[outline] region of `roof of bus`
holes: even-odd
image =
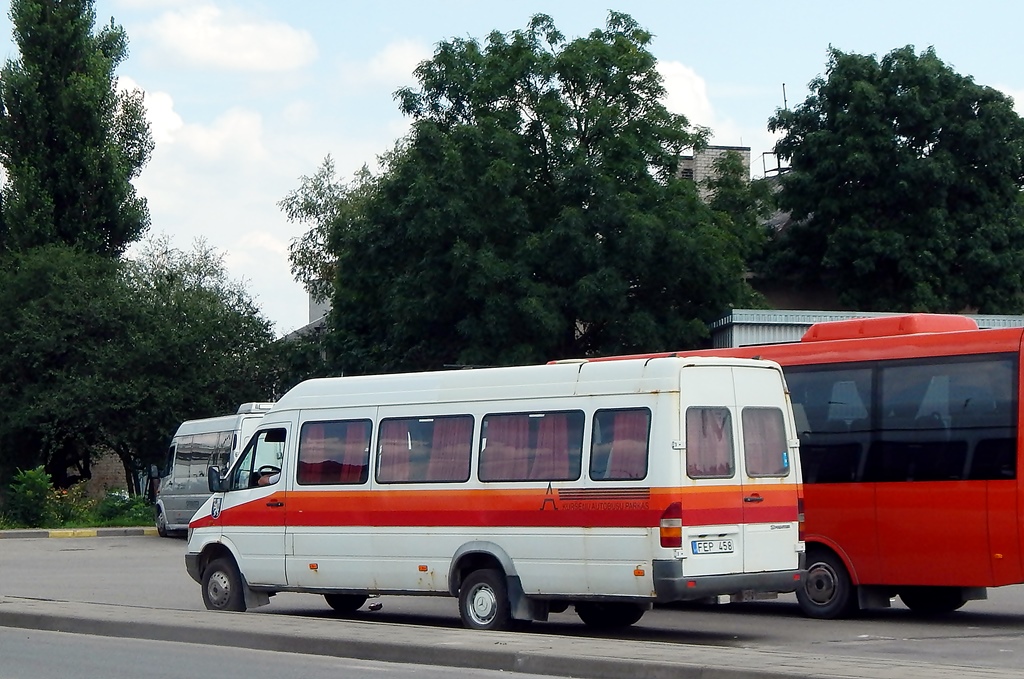
[[[944,315],[912,314],[907,316],[818,323],[811,327],[800,342],[611,357],[593,360],[626,360],[655,357],[729,356],[770,359],[784,366],[829,363],[849,363],[875,360],[964,355],[982,353],[1020,353],[1024,327],[978,329],[971,318]],[[883,321],[866,325],[870,321]]]
[[[679,391],[679,372],[683,367],[693,365],[721,365],[779,369],[773,361],[741,359],[730,357],[659,357],[656,361],[649,357],[641,360],[608,362],[570,361],[528,366],[312,379],[299,384],[281,398],[272,411],[363,405],[434,403],[474,400],[481,401],[584,395]]]

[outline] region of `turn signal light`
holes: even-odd
[[[659,529],[661,546],[665,548],[680,548],[682,545],[682,534],[681,503],[678,502],[670,504],[663,513],[660,519]]]

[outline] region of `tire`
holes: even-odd
[[[464,627],[471,629],[497,631],[511,629],[513,622],[504,573],[496,569],[482,569],[474,571],[467,576],[459,590],[459,611]]]
[[[244,612],[246,609],[242,578],[233,560],[228,557],[222,557],[211,562],[204,571],[202,580],[203,598],[206,608],[210,610]]]
[[[163,538],[169,537],[167,526],[166,516],[162,510],[157,510],[156,521],[156,527],[158,535]]]
[[[842,560],[833,552],[827,549],[816,547],[808,550],[807,561],[808,565],[806,579],[796,593],[801,610],[808,617],[820,619],[832,619],[851,616],[859,609],[855,590],[848,572]]]
[[[340,613],[348,614],[353,613],[363,606],[368,598],[368,595],[342,594],[334,593],[336,594],[325,594],[324,596],[327,603],[332,609]]]
[[[576,612],[585,625],[592,628],[605,630],[623,628],[633,625],[643,617],[645,609],[636,604],[611,602],[586,602],[575,604]]]
[[[952,613],[962,607],[966,602],[960,587],[935,587],[921,586],[901,589],[899,595],[904,604],[913,612],[920,615],[933,616]]]

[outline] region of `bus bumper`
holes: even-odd
[[[767,592],[786,593],[796,591],[805,577],[807,571],[801,569],[782,571],[689,577],[682,574],[682,562],[675,560],[654,560],[652,565],[656,601],[662,603],[699,599],[726,594],[736,594],[746,592]]]

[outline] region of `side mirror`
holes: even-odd
[[[208,480],[208,488],[211,493],[222,492],[226,490],[226,485],[217,466],[212,466],[208,468],[207,478]]]
[[[158,466],[154,464],[151,464],[148,471],[148,475],[149,479],[154,480],[160,478],[160,472]]]

